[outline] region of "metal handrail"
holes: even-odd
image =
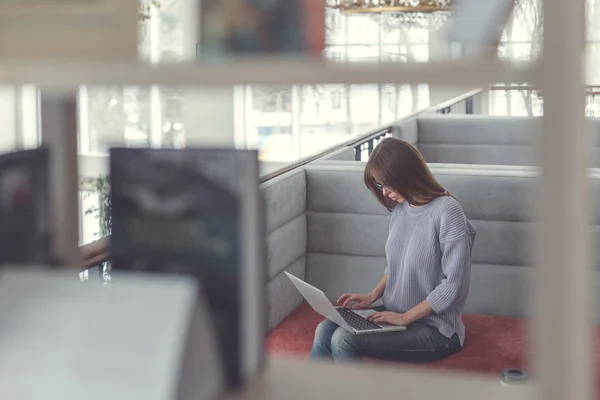
[[[259,178],[259,183],[264,183],[272,179],[317,160],[344,148],[348,147],[357,140],[359,141],[365,138],[376,136],[382,132],[386,132],[390,130],[391,127],[386,127],[384,128],[378,128],[360,136],[360,138],[356,138],[330,147],[310,156],[305,157],[295,161],[287,165],[268,174],[264,175]]]
[[[489,90],[494,91],[530,91],[541,92],[541,90],[534,86],[530,85],[492,85]],[[600,94],[600,85],[586,85],[587,95],[596,95]]]

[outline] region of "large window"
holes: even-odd
[[[244,87],[244,96],[246,107],[245,139],[247,147],[260,149],[262,161],[289,161],[315,153],[407,115],[414,111],[429,106],[429,90],[427,85],[312,85],[277,87]],[[325,57],[334,62],[379,62],[384,61],[407,62],[427,62],[429,58],[429,34],[425,29],[407,28],[385,29],[372,18],[355,16],[345,17],[334,11],[329,11],[326,18],[327,38]]]
[[[427,85],[314,85],[310,86],[258,87],[246,87],[238,92],[242,98],[239,102],[244,104],[243,121],[243,146],[260,149],[261,159],[267,161],[289,161],[313,153],[394,120],[429,105],[429,91]],[[148,87],[86,87],[81,90],[81,118],[80,153],[84,155],[102,155],[112,145],[183,147],[186,142],[186,128],[183,113],[183,91],[178,88]],[[385,29],[370,17],[345,17],[333,11],[327,13],[327,47],[324,55],[331,60],[341,62],[368,61],[426,62],[429,58],[429,35],[426,29],[407,28]],[[149,62],[157,62],[180,59],[184,51],[183,0],[164,0],[160,10],[155,10],[152,17],[140,25],[140,55]]]
[[[39,145],[39,133],[37,113],[38,113],[38,96],[36,88],[30,85],[11,86],[5,85],[0,85],[0,126],[2,126],[2,131],[0,134],[0,152],[4,152],[35,147]]]
[[[527,0],[518,2],[514,13],[502,35],[501,43],[498,50],[498,54],[501,59],[517,62],[533,61],[538,59],[541,53],[541,47],[543,31],[543,21],[541,13],[541,0]],[[489,113],[493,115],[514,116],[537,116],[543,114],[543,101],[538,91],[529,85],[501,84],[490,91],[489,102]],[[587,83],[590,87],[586,107],[586,115],[591,116],[596,116],[600,114],[600,96],[595,94],[599,91],[596,87],[600,85],[600,25],[600,0],[587,0],[587,23]]]
[[[235,104],[242,104],[242,110],[236,117],[242,121],[242,146],[259,149],[262,161],[287,162],[312,154],[429,106],[429,90],[427,85],[391,85],[319,85],[266,87],[246,86],[236,91]],[[120,87],[90,86],[81,89],[80,142],[80,171],[86,178],[82,195],[82,244],[101,237],[101,200],[95,186],[102,183],[96,180],[106,174],[106,150],[113,145],[167,147],[183,147],[186,143],[186,131],[191,131],[199,127],[186,127],[184,122],[183,91],[177,88],[152,87]],[[326,21],[327,29],[327,44],[325,56],[335,62],[367,61],[427,62],[429,58],[429,33],[424,29],[405,28],[385,29],[370,17],[344,17],[336,12],[328,12]],[[160,10],[155,10],[151,18],[140,25],[140,56],[148,62],[179,60],[184,52],[183,0],[165,0]]]
[[[183,120],[183,91],[178,88],[155,86],[144,87],[130,86],[87,86],[80,89],[79,147],[80,159],[80,175],[82,175],[82,189],[80,195],[81,220],[80,237],[81,244],[92,242],[107,234],[106,194],[108,189],[106,180],[108,159],[106,153],[111,146],[126,146],[181,147],[185,146],[185,128]],[[184,30],[182,25],[185,0],[161,0],[161,8],[152,10],[149,19],[139,23],[139,54],[144,61],[154,63],[180,60],[184,51]]]
[[[114,145],[137,146],[157,146],[180,147],[185,143],[185,131],[183,122],[182,91],[175,88],[164,88],[159,86],[143,87],[99,87],[83,87],[80,92],[81,108],[80,152],[84,154],[91,153],[105,153],[108,148]],[[151,63],[180,60],[184,50],[183,31],[182,24],[183,0],[162,0],[160,10],[153,10],[150,18],[140,23],[139,55],[142,59]]]

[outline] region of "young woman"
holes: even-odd
[[[395,361],[422,362],[438,360],[461,350],[465,336],[465,329],[460,317],[468,295],[472,248],[477,231],[465,216],[459,203],[436,181],[418,150],[406,142],[393,138],[386,138],[376,147],[366,165],[364,179],[366,185],[376,197],[391,213],[388,239],[386,245],[387,268],[379,283],[370,294],[343,294],[338,301],[340,305],[353,309],[369,308],[376,300],[383,299],[383,305],[367,318],[377,323],[385,323],[407,326],[405,331],[357,335],[349,333],[327,319],[317,327],[310,359],[332,359],[336,361],[361,361],[363,356]]]

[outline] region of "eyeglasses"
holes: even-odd
[[[391,192],[391,190],[388,186],[382,185],[378,183],[375,183],[375,185],[379,191],[383,192],[383,190],[385,190],[389,192]]]

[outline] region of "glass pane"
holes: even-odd
[[[541,5],[539,1],[535,0],[529,0],[531,1],[522,2],[516,9],[512,25],[509,28],[509,41],[517,42],[532,41],[536,42],[541,40],[542,30]]]
[[[24,149],[35,148],[39,146],[41,142],[40,130],[39,107],[38,103],[39,97],[38,87],[32,85],[24,85],[20,88],[21,92],[21,111],[17,117],[21,119],[20,133],[22,142],[21,144]]]
[[[489,115],[504,116],[508,115],[507,104],[507,92],[503,90],[490,90],[490,98]]]
[[[301,140],[301,152],[300,157],[303,157],[313,155],[325,149],[339,144],[351,139],[354,135],[347,133],[353,131],[354,126],[344,123],[336,123],[334,124],[317,124],[302,126],[300,130]],[[372,128],[377,125],[371,125]]]
[[[87,108],[89,136],[88,140],[90,152],[105,152],[112,146],[145,146],[149,145],[150,111],[150,88],[132,87],[89,87],[87,97]]]
[[[429,107],[429,92],[428,85],[401,85],[389,84],[384,86],[382,97],[382,107],[381,111],[382,119],[382,123],[386,124],[394,121],[411,114],[421,109]]]
[[[347,123],[353,127],[353,134],[365,133],[369,130],[374,128],[380,123],[379,118],[379,91],[377,86],[373,85],[347,85],[345,94],[346,98],[346,109],[347,113],[346,118]]]
[[[248,146],[262,149],[262,156],[269,160],[281,161],[309,155],[344,141],[409,114],[414,110],[429,107],[429,90],[427,85],[399,87],[396,94],[394,87],[384,89],[384,85],[307,85],[293,88],[297,91],[298,100],[288,99],[287,94],[293,92],[292,87],[277,95],[278,88],[269,88],[274,93],[266,93],[264,88],[251,88],[250,102],[246,101],[245,128],[246,142]],[[326,20],[328,44],[323,56],[334,62],[378,62],[383,61],[406,62],[427,62],[429,58],[429,30],[423,29],[388,26],[381,28],[375,18],[360,16],[346,16],[328,10]]]
[[[372,18],[368,16],[348,16],[346,18],[347,30],[346,43],[351,44],[377,44],[379,41],[379,24]]]
[[[326,29],[326,41],[327,45],[337,45],[346,43],[346,37],[345,33],[346,27],[346,18],[341,16],[339,12],[331,10],[327,10],[325,23]]]
[[[327,48],[326,47],[324,54],[325,58],[331,61],[338,62],[344,62],[347,60],[346,53],[346,47],[344,46],[331,46]]]
[[[596,0],[588,0],[587,17],[588,24],[587,29],[587,39],[592,41],[596,41],[600,40],[600,3]]]
[[[397,62],[427,62],[429,59],[429,45],[402,44],[398,44],[396,45],[386,45],[382,47],[382,60]]]
[[[586,115],[589,117],[600,117],[600,90],[597,88],[590,88],[590,93],[587,97],[586,102]]]
[[[540,54],[543,29],[541,14],[541,2],[538,0],[530,0],[522,2],[518,2],[515,7],[513,15],[509,21],[503,33],[499,50],[499,57],[504,60],[508,60],[518,62],[534,60],[538,58]]]
[[[152,37],[152,32],[150,24],[151,19],[147,21],[138,24],[138,54],[141,60],[148,62],[151,60],[151,55],[155,52],[156,46],[156,41]]]
[[[326,148],[343,142],[359,134],[365,133],[380,125],[379,114],[379,91],[377,86],[371,85],[308,85],[301,88],[300,137],[300,157],[307,156],[318,152]]]
[[[590,43],[587,47],[587,60],[588,64],[587,73],[587,83],[591,85],[596,85],[600,84],[600,43]]]
[[[182,20],[184,1],[172,1],[163,2],[157,19],[158,29],[157,28],[158,36],[156,40],[158,43],[159,61],[176,61],[181,60],[184,49],[184,35],[183,18]]]
[[[535,58],[534,49],[531,43],[510,43],[506,45],[506,59],[514,61],[526,61],[531,60]]]
[[[379,46],[349,46],[346,48],[347,54],[347,62],[379,62]]]
[[[405,27],[400,25],[390,29],[386,29],[382,35],[382,39],[383,43],[388,44],[404,43],[408,42],[416,44],[427,44],[429,41],[429,31],[425,29],[409,27]]]
[[[528,91],[521,91],[515,90],[510,92],[510,101],[512,106],[511,109],[512,111],[511,116],[532,116],[531,104],[527,104],[530,97],[528,95]]]
[[[381,60],[388,62],[404,62],[408,61],[408,55],[404,52],[402,52],[402,46],[399,44],[392,45],[383,45],[381,49],[382,53],[381,54]]]
[[[255,148],[260,150],[260,158],[264,161],[274,161],[281,162],[292,161],[297,158],[294,153],[291,133],[292,117],[292,106],[291,102],[292,86],[276,86],[270,87],[254,86],[248,89],[251,105],[246,118],[246,143],[249,148]]]
[[[161,112],[161,123],[162,143],[163,147],[181,148],[185,147],[186,141],[186,133],[184,121],[184,111],[183,107],[184,97],[184,92],[182,88],[161,87],[160,91],[161,105],[160,114]]]
[[[516,84],[514,87],[490,90],[489,98],[490,102],[489,107],[489,114],[499,116],[526,116],[530,117],[543,115],[543,100],[538,91],[530,88],[525,89],[521,89]]]

